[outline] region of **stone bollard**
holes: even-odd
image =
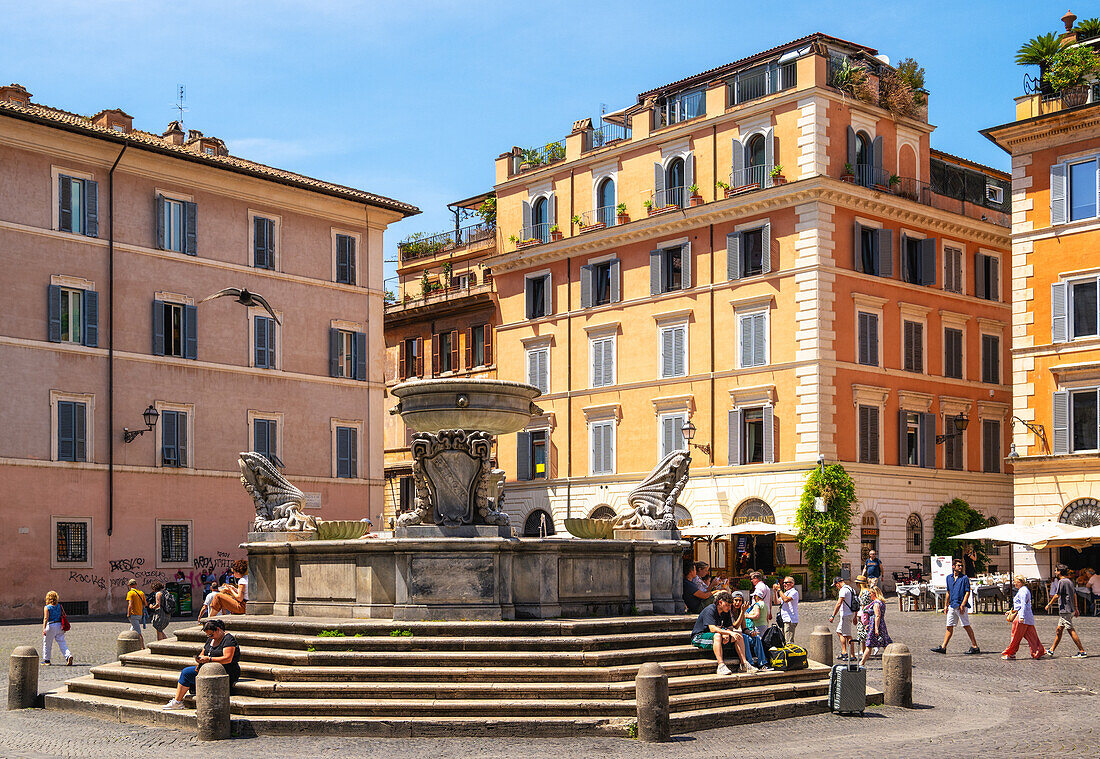
[[[668,677],[663,668],[657,663],[645,663],[640,667],[636,677],[637,737],[641,742],[666,742],[670,740],[670,722]]]
[[[18,646],[11,652],[9,664],[8,699],[7,709],[12,710],[30,708],[34,707],[38,695],[39,673],[39,656],[37,650],[31,646]]]
[[[809,659],[818,662],[827,666],[832,666],[833,662],[833,652],[832,648],[833,638],[833,634],[827,626],[823,625],[817,625],[811,634],[809,642],[807,646],[807,654]]]
[[[135,652],[142,650],[140,636],[131,629],[120,634],[116,641],[116,653],[118,658],[121,659],[122,655]]]
[[[913,708],[912,656],[909,649],[905,644],[893,643],[886,647],[882,657],[883,666],[884,700],[885,705]]]
[[[199,740],[220,740],[230,738],[231,732],[230,705],[230,681],[223,665],[216,663],[206,663],[200,667],[196,680],[196,712]]]

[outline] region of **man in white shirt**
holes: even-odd
[[[798,624],[798,605],[800,598],[793,578],[788,576],[774,586],[774,603],[781,605],[776,619],[784,629],[784,635],[786,643],[793,643],[796,629]]]
[[[841,653],[837,658],[842,661],[847,661],[850,657],[854,657],[854,646],[852,636],[852,625],[854,616],[853,605],[854,594],[852,590],[844,581],[842,577],[834,577],[833,585],[839,596],[829,619],[830,624],[839,615],[839,620],[836,630],[841,646]]]
[[[767,622],[770,622],[772,618],[771,604],[772,598],[772,592],[763,581],[763,574],[759,571],[753,571],[750,576],[751,581],[754,587],[752,594],[752,599],[763,603],[767,610]],[[762,625],[763,628],[768,625]]]
[[[1090,567],[1088,570],[1090,574],[1089,578],[1086,584],[1086,586],[1094,596],[1100,596],[1100,574],[1095,573]]]

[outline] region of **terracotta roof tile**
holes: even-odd
[[[0,101],[0,114],[53,126],[153,151],[212,166],[363,203],[398,212],[407,217],[421,213],[417,207],[383,196],[276,168],[230,155],[209,155],[183,145],[177,146],[160,136],[138,129],[124,133],[102,126],[95,125],[89,118],[70,112],[37,104],[24,105],[9,101]]]

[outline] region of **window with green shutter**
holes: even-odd
[[[187,446],[187,413],[183,411],[171,410],[163,410],[160,417],[161,439],[161,464],[165,467],[188,467]]]
[[[81,462],[86,461],[86,403],[61,400],[57,402],[57,448],[59,461]]]
[[[336,426],[336,435],[337,467],[336,474],[337,478],[354,478],[358,477],[357,462],[357,427]]]

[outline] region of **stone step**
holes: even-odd
[[[233,633],[242,648],[252,646],[273,649],[332,651],[365,651],[460,650],[593,651],[617,649],[634,649],[682,644],[688,639],[687,633],[680,630],[632,632],[619,634],[556,637],[510,636],[442,636],[438,635],[408,636],[370,635],[362,636],[327,637],[267,632],[243,631]],[[204,643],[206,638],[199,627],[177,631],[176,638],[181,642]]]
[[[232,720],[233,733],[238,736],[307,734],[362,737],[517,737],[626,736],[630,718],[524,716],[507,718],[493,717],[462,717],[405,715],[399,719],[372,717],[342,718],[299,716],[247,717],[234,716]],[[196,730],[195,715],[192,709],[164,712],[156,705],[90,694],[73,694],[63,690],[45,695],[47,709],[71,712],[120,722],[169,727],[174,729]]]
[[[388,636],[392,630],[409,630],[416,636],[494,637],[505,636],[518,636],[559,637],[597,635],[615,635],[629,632],[690,631],[695,621],[695,615],[643,615],[628,617],[538,620],[470,621],[420,621],[398,622],[386,619],[373,620],[333,618],[329,619],[254,615],[225,615],[219,617],[231,632],[243,631],[268,632],[314,636],[324,630],[339,630],[350,637],[357,633],[374,636]]]
[[[670,729],[673,734],[689,733],[701,730],[740,724],[754,724],[779,719],[829,712],[826,683],[823,694],[765,702],[748,703],[730,706],[708,706],[692,710],[674,712],[670,716]],[[883,694],[879,691],[867,688],[867,706],[874,706],[883,704]]]

